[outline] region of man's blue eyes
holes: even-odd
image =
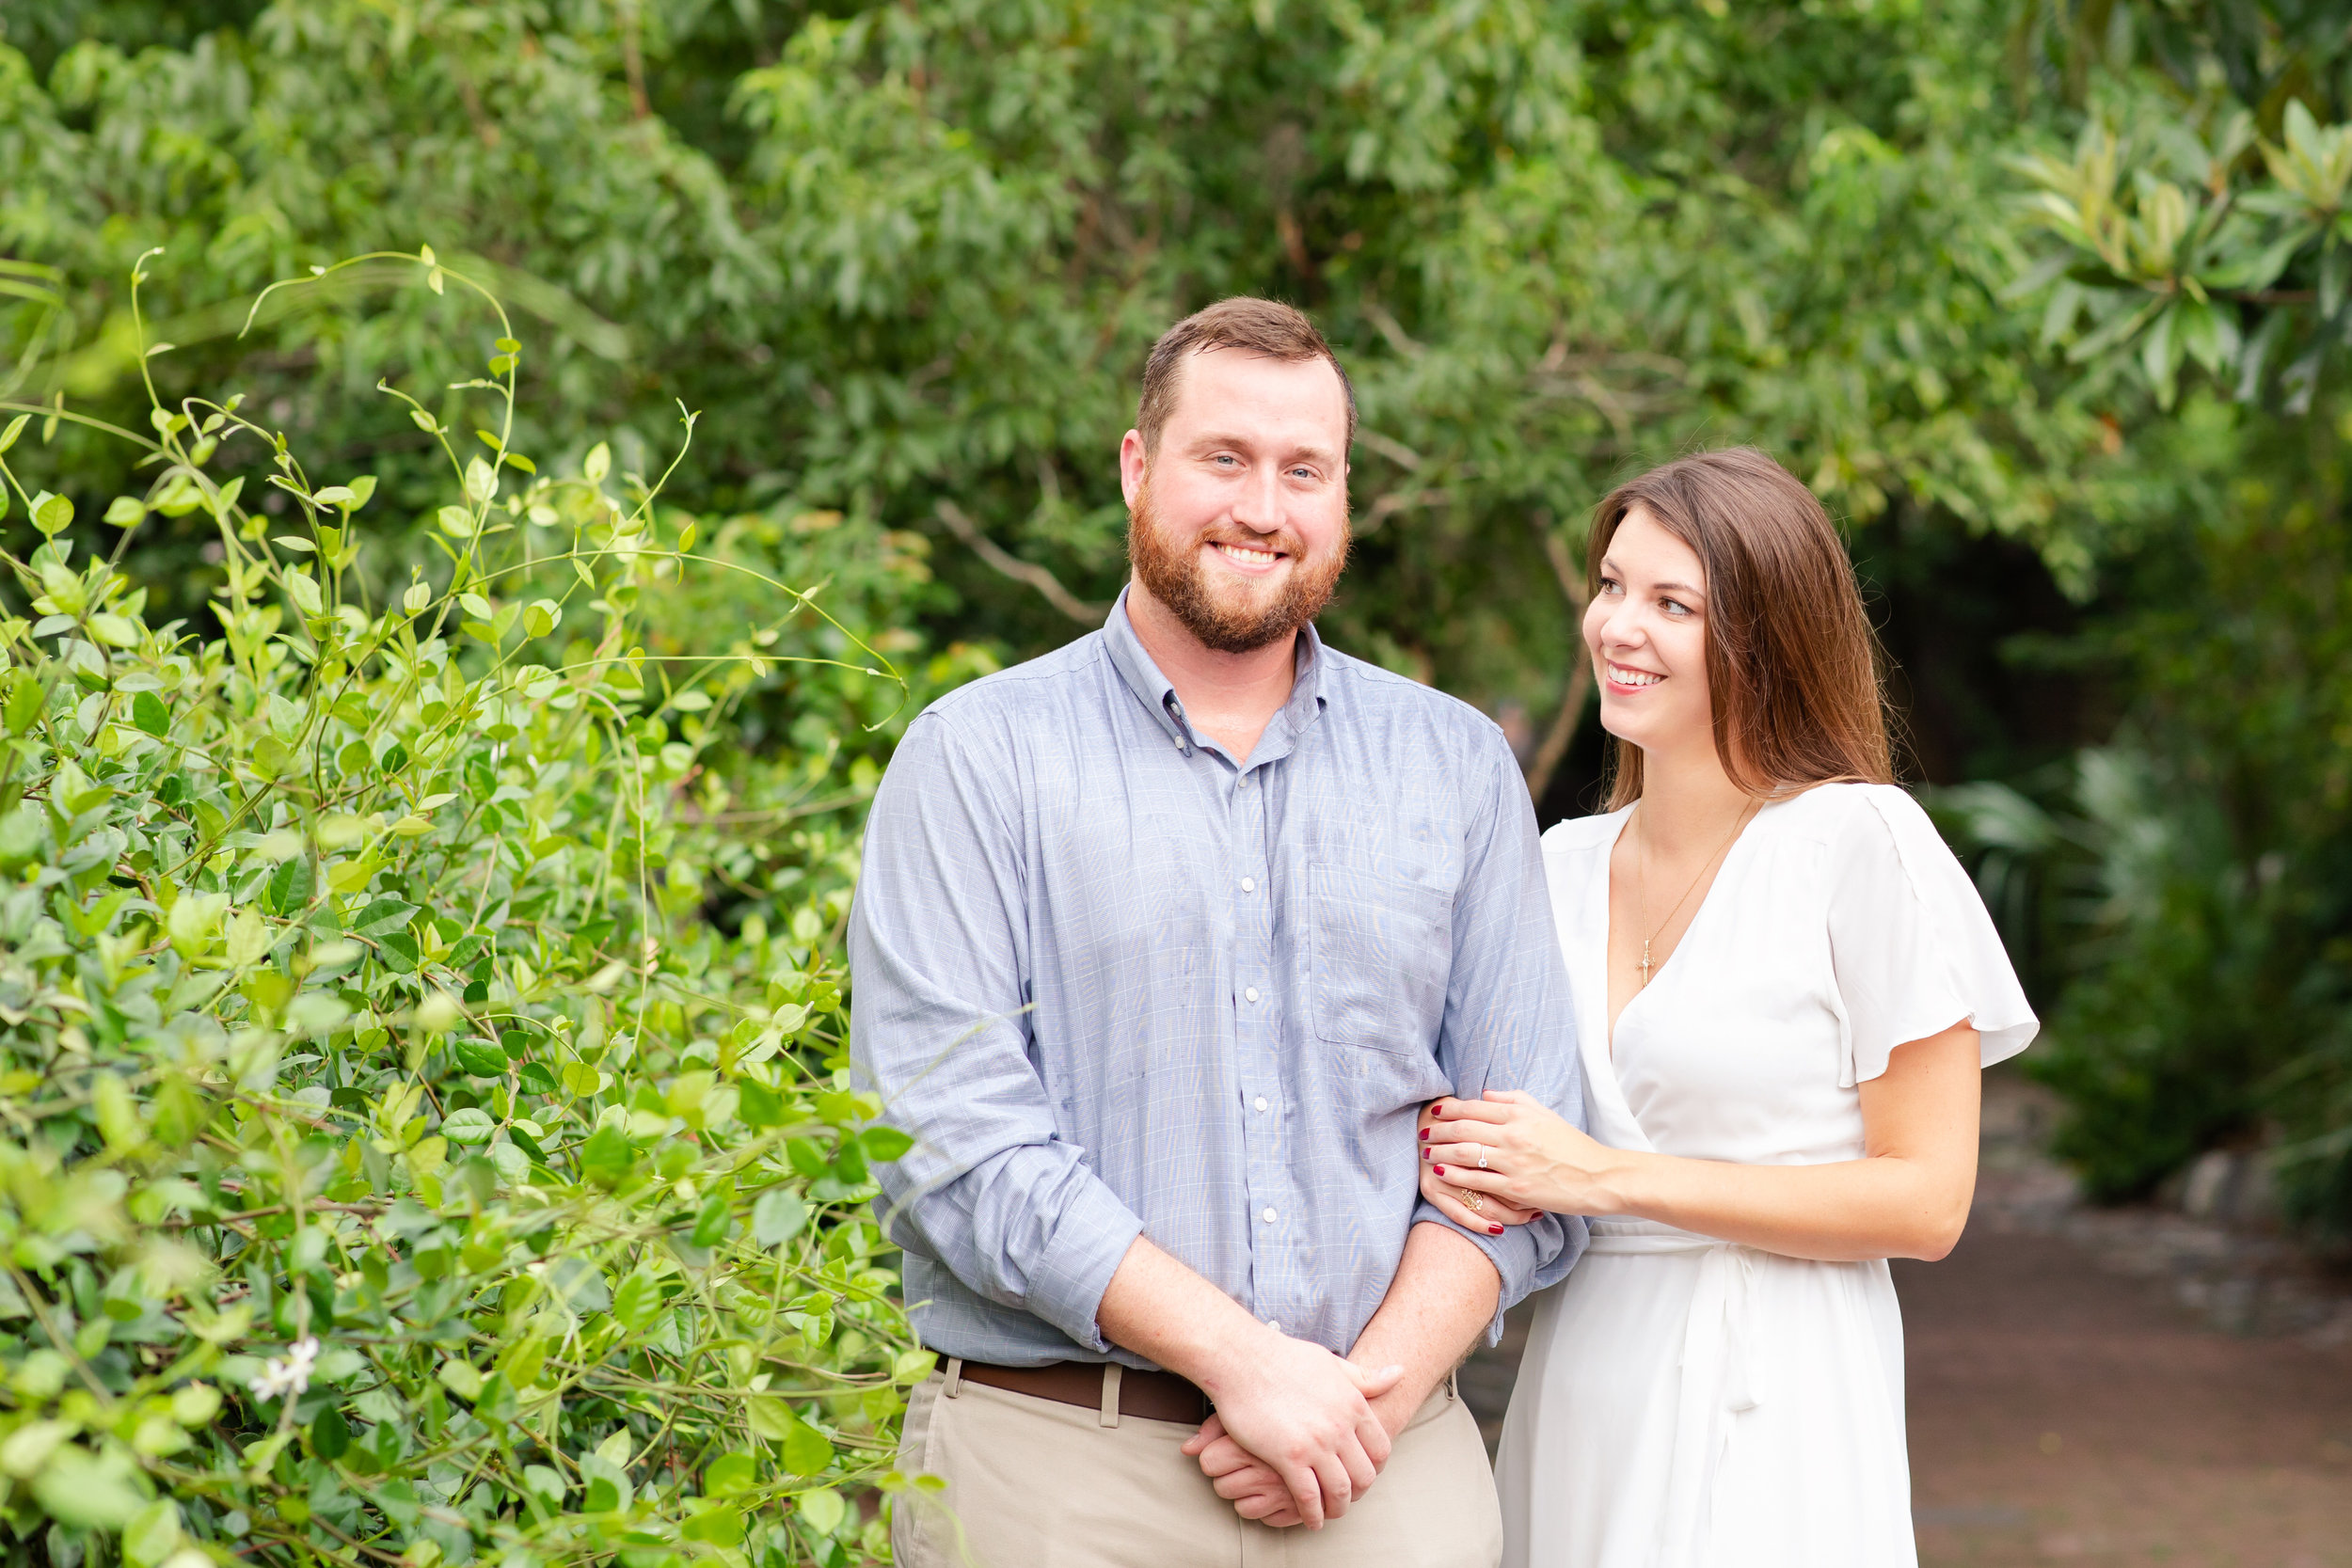
[[[1307,480],[1311,480],[1317,477],[1315,470],[1305,467],[1296,467],[1287,471],[1293,476]],[[1217,454],[1211,460],[1216,464],[1228,467],[1237,466],[1239,460],[1230,454]]]

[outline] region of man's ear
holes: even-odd
[[[1120,453],[1120,464],[1122,493],[1127,505],[1132,508],[1141,493],[1148,471],[1149,457],[1143,437],[1136,429],[1129,429],[1122,437]]]

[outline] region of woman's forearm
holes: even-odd
[[[1975,1178],[1973,1158],[1964,1169],[1892,1155],[1815,1165],[1739,1164],[1643,1153],[1625,1153],[1622,1165],[1601,1174],[1598,1184],[1613,1201],[1610,1212],[1658,1222],[1787,1256],[1837,1261],[1896,1257],[1939,1259],[1956,1243],[1967,1216]]]
[[[1948,1254],[1964,1225],[1975,1184],[1979,1083],[1978,1036],[1964,1024],[1896,1049],[1886,1071],[1860,1085],[1865,1157],[1820,1164],[1738,1164],[1611,1148],[1520,1093],[1491,1090],[1477,1102],[1451,1099],[1433,1103],[1423,1119],[1423,1142],[1432,1173],[1424,1193],[1459,1224],[1480,1217],[1468,1209],[1453,1212],[1466,1195],[1561,1213],[1638,1217],[1794,1257],[1840,1261],[1899,1256],[1933,1259]]]

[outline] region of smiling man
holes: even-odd
[[[917,1147],[879,1174],[916,1329],[945,1361],[911,1400],[899,1464],[946,1479],[941,1498],[902,1492],[893,1533],[901,1565],[1378,1563],[1491,1568],[1502,1545],[1485,1451],[1449,1374],[1506,1304],[1564,1275],[1582,1239],[1580,1221],[1458,1228],[1419,1199],[1416,1112],[1432,1097],[1518,1086],[1578,1117],[1575,1036],[1526,790],[1498,728],[1462,704],[1325,647],[1311,626],[1345,564],[1353,388],[1305,316],[1266,300],[1229,299],[1177,325],[1155,344],[1120,457],[1134,578],[1101,632],[942,698],[911,725],[873,806],[851,931],[854,1058]]]

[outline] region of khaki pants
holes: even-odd
[[[947,1376],[934,1371],[912,1394],[898,1460],[901,1471],[937,1474],[948,1482],[945,1494],[899,1493],[892,1526],[898,1568],[1307,1568],[1393,1564],[1398,1568],[1495,1568],[1502,1552],[1502,1522],[1491,1470],[1473,1419],[1448,1382],[1433,1394],[1394,1444],[1391,1459],[1373,1488],[1339,1520],[1317,1531],[1299,1527],[1279,1529],[1241,1520],[1181,1448],[1198,1427],[1122,1416],[1107,1427],[1099,1412],[961,1380],[950,1393]]]

